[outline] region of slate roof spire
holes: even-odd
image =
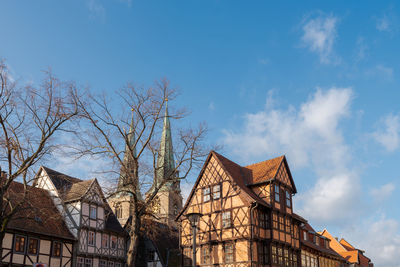
[[[160,148],[157,160],[157,164],[156,168],[157,168],[155,180],[154,182],[156,186],[162,183],[163,179],[166,179],[172,175],[175,170],[175,163],[174,159],[173,150],[171,130],[169,117],[168,110],[168,99],[166,99],[165,112],[164,116],[163,127],[160,144]],[[162,189],[170,189],[173,183],[169,182],[164,185]]]
[[[132,184],[136,184],[136,192],[138,199],[143,199],[140,192],[139,181],[131,181],[135,176],[138,177],[138,175],[134,175],[135,169],[134,160],[137,156],[136,149],[136,143],[134,123],[134,111],[132,108],[132,116],[129,131],[127,135],[128,142],[125,146],[125,149],[123,161],[123,165],[121,168],[120,175],[118,183],[118,191],[123,190],[126,185]],[[131,172],[131,175],[127,175],[126,172],[127,171]],[[133,159],[130,151],[134,152],[133,153]]]

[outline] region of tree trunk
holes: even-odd
[[[127,266],[130,267],[134,267],[135,265],[139,241],[140,220],[138,216],[133,216],[132,221],[131,227],[129,232],[129,236],[130,240],[127,255]]]

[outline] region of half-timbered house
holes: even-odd
[[[88,180],[83,180],[77,179],[45,167],[41,167],[36,177],[33,185],[48,191],[52,199],[58,210],[63,217],[70,231],[77,240],[74,246],[74,266],[81,267],[107,267],[120,267],[125,264],[126,248],[126,234],[106,201],[100,186],[96,179]]]
[[[302,225],[300,232],[301,240],[301,266],[308,267],[345,267],[349,266],[346,260],[340,255],[330,248],[330,240],[316,232],[308,223]]]
[[[373,263],[368,257],[364,255],[364,251],[356,248],[343,238],[339,240],[335,238],[325,229],[319,233],[321,235],[328,239],[330,248],[347,260],[350,264],[350,267],[373,267]]]
[[[73,245],[75,239],[66,225],[63,218],[55,206],[48,192],[42,189],[28,186],[26,189],[22,183],[13,182],[5,196],[10,199],[12,204],[15,205],[24,199],[23,203],[18,209],[8,224],[6,232],[2,244],[2,251],[1,260],[2,266],[32,266],[40,263],[44,266],[53,267],[72,267]],[[26,198],[23,197],[25,189],[26,190]]]
[[[190,266],[192,255],[192,229],[188,220],[185,215],[194,212],[203,214],[198,226],[197,242],[199,246],[196,255],[196,263],[203,266],[300,266],[300,252],[299,227],[305,220],[293,212],[292,196],[297,192],[285,155],[280,157],[243,167],[213,151],[209,155],[181,212],[177,218],[181,225],[180,244],[183,255],[183,266]]]

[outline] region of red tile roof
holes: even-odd
[[[63,218],[55,206],[51,197],[47,191],[43,189],[27,186],[27,192],[26,199],[20,208],[10,221],[7,227],[9,229],[31,232],[39,234],[73,240],[74,238],[66,226]],[[13,182],[10,187],[8,193],[11,201],[14,205],[23,200],[24,190],[24,185],[17,182]]]

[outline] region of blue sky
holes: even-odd
[[[400,6],[394,1],[305,1],[288,1],[284,2],[216,0],[211,1],[142,1],[128,0],[14,1],[2,0],[0,22],[2,29],[0,40],[0,57],[5,58],[14,75],[26,80],[37,81],[42,77],[41,71],[50,67],[61,79],[72,79],[95,90],[112,92],[131,80],[140,85],[150,85],[159,78],[166,77],[180,90],[181,95],[172,105],[188,107],[191,111],[190,122],[194,124],[205,120],[210,127],[209,142],[224,144],[223,154],[242,166],[286,153],[299,193],[296,197],[295,208],[317,229],[327,228],[337,235],[343,235],[367,251],[378,266],[398,266],[397,257],[400,252],[399,164],[400,160],[399,54],[400,40]],[[182,186],[187,191],[194,175]]]

